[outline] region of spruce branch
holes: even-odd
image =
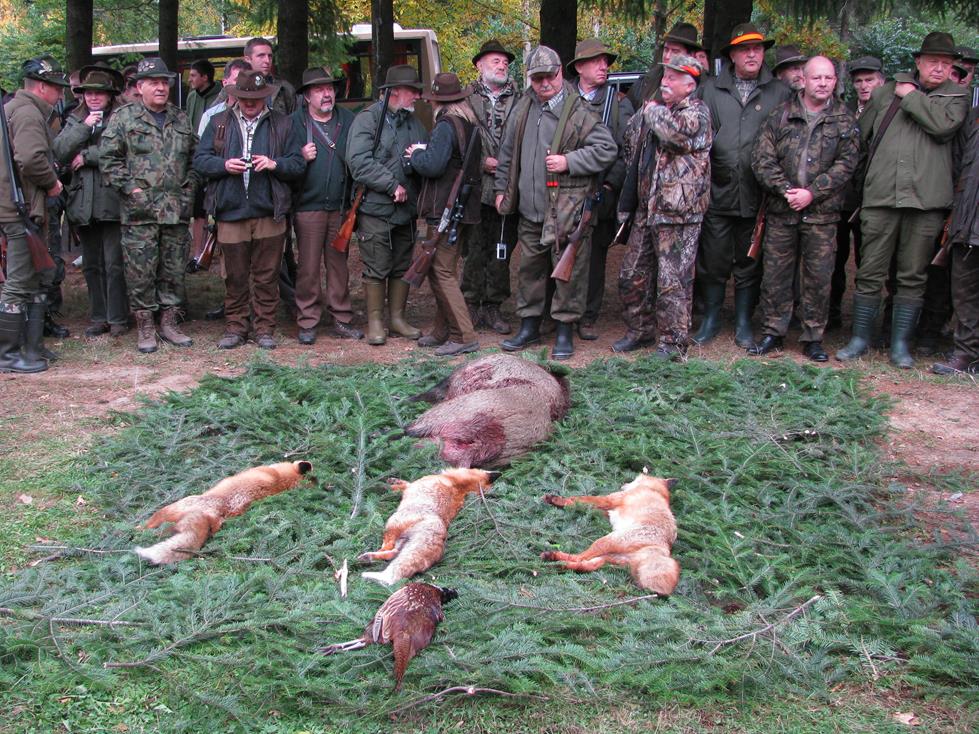
[[[7,607],[0,607],[0,616],[31,621],[41,621],[64,626],[82,627],[87,626],[118,627],[143,627],[145,623],[121,621],[117,619],[101,619],[49,616],[23,610],[19,610]]]
[[[584,607],[573,607],[563,608],[521,604],[513,602],[509,602],[501,600],[493,600],[502,604],[506,607],[520,608],[551,612],[564,613],[584,613],[602,610],[620,606],[633,604],[645,600],[650,599],[661,598],[659,594],[651,594],[631,598],[606,604]]]
[[[784,617],[771,623],[767,624],[763,627],[735,637],[723,640],[710,640],[692,639],[691,642],[703,644],[710,644],[715,646],[707,653],[712,656],[718,650],[723,647],[747,639],[751,639],[753,643],[759,636],[768,633],[777,627],[785,624],[800,614],[813,604],[823,598],[823,595],[815,595],[808,600],[791,611]]]

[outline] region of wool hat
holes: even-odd
[[[955,46],[953,37],[949,34],[944,32],[934,31],[927,34],[924,39],[920,50],[913,53],[914,58],[918,58],[920,55],[927,54],[950,56],[954,58],[959,58],[959,53]]]
[[[671,58],[670,63],[660,62],[660,65],[691,76],[698,85],[705,74],[705,71],[698,61],[691,56],[681,54]]]
[[[491,39],[483,43],[476,55],[472,59],[473,66],[484,56],[490,53],[498,53],[503,55],[507,58],[508,63],[512,63],[515,58],[514,54],[505,49],[497,39]]]
[[[138,62],[136,73],[131,76],[133,80],[137,81],[150,78],[165,78],[171,80],[175,79],[176,73],[169,71],[164,61],[161,58],[155,57],[144,59]]]
[[[683,22],[677,22],[663,39],[663,43],[670,42],[676,43],[685,46],[689,51],[706,50],[697,40],[697,31],[696,27],[689,23]]]
[[[875,57],[869,56],[860,57],[847,63],[847,68],[848,72],[851,76],[855,73],[861,71],[866,71],[883,73],[883,64],[881,60]]]
[[[759,43],[767,50],[773,46],[775,42],[771,39],[766,39],[753,23],[742,23],[735,26],[731,33],[731,38],[728,44],[721,49],[720,53],[723,55],[729,55],[730,51],[736,46],[746,44]]]
[[[463,87],[457,75],[453,73],[439,73],[435,77],[432,83],[431,90],[422,95],[424,100],[446,103],[459,101],[469,96],[471,92],[471,88],[467,86]]]
[[[573,60],[567,64],[566,69],[570,75],[577,75],[575,67],[576,62],[592,59],[603,55],[607,57],[609,65],[613,64],[618,57],[610,50],[597,38],[590,38],[578,42],[575,49],[575,56]]]
[[[782,66],[792,66],[804,63],[808,61],[809,57],[805,55],[794,45],[778,46],[775,51],[775,62],[771,72],[776,73]]]
[[[417,69],[411,65],[404,64],[391,66],[387,72],[384,84],[378,88],[383,89],[401,87],[409,87],[421,91],[423,90],[423,85],[419,78]]]
[[[227,86],[227,93],[238,99],[264,99],[274,95],[280,90],[278,85],[270,83],[265,75],[259,71],[239,72],[235,84]]]
[[[329,84],[336,86],[344,83],[345,77],[341,75],[333,76],[332,71],[326,67],[312,67],[305,70],[302,75],[302,83],[296,90],[298,94],[302,94],[307,89],[314,86]]]
[[[527,75],[540,74],[556,74],[561,68],[561,61],[557,52],[551,48],[543,45],[532,48],[526,59]]]
[[[72,92],[78,96],[86,91],[104,91],[114,95],[121,93],[123,82],[122,74],[114,70],[95,67],[84,67],[80,73],[80,84],[72,88]]]
[[[21,67],[23,78],[28,78],[64,87],[70,86],[70,81],[58,62],[50,56],[40,56],[24,61]]]

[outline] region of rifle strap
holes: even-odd
[[[875,135],[869,147],[864,170],[868,171],[872,160],[881,141],[888,127],[895,116],[903,100],[895,95],[892,99],[883,117]]]
[[[338,140],[339,141],[342,128],[342,123],[339,118],[339,113],[337,113],[335,134],[335,140],[330,138],[326,131],[307,113],[307,122],[306,126],[307,134],[307,144],[315,140],[329,150],[330,158],[327,168],[326,178],[328,179],[332,173],[337,155],[336,148]]]
[[[566,92],[563,106],[558,121],[550,148],[551,154],[559,154],[561,141],[564,135],[568,120],[577,95]],[[556,208],[559,192],[559,177],[555,177],[555,186],[548,186],[548,195],[551,202],[552,208]]]

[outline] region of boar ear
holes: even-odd
[[[678,480],[674,478],[669,478],[664,480],[667,488],[667,489],[672,490],[675,485],[677,484]]]

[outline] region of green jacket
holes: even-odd
[[[494,107],[488,88],[478,79],[470,85],[471,94],[466,98],[476,117],[481,135],[482,157],[484,161],[488,157],[498,158],[504,129],[514,105],[521,95],[512,81],[508,81],[504,88],[498,96]],[[493,206],[494,202],[494,174],[488,173],[481,167],[483,180],[482,185],[481,203]]]
[[[65,126],[54,140],[54,154],[62,170],[70,170],[71,161],[80,153],[84,162],[83,166],[72,173],[71,180],[67,187],[67,201],[66,212],[69,222],[75,225],[97,224],[102,221],[120,221],[120,201],[118,193],[105,183],[99,168],[99,143],[103,128],[94,130],[83,122],[89,113],[83,103],[68,116]],[[111,112],[105,121],[111,119]]]
[[[362,111],[355,117],[350,129],[347,142],[346,161],[355,182],[366,186],[366,191],[358,212],[386,220],[392,225],[406,224],[414,219],[419,188],[418,178],[405,167],[403,153],[410,144],[427,141],[429,134],[416,116],[403,110],[394,113],[388,112],[376,150],[372,156],[373,139],[380,113],[382,102],[376,102]],[[398,185],[403,185],[409,194],[406,203],[395,204],[392,197]]]
[[[623,96],[613,100],[609,117],[608,126],[618,147],[618,154],[612,165],[606,170],[603,183],[611,187],[614,196],[621,188],[625,178],[626,166],[624,155],[625,132],[628,122],[636,111],[628,97]],[[597,90],[591,101],[582,99],[597,120],[601,121],[607,94],[610,86],[604,85]],[[614,216],[614,206],[609,210]],[[612,87],[612,93],[618,95]]]
[[[979,201],[979,107],[972,109],[969,119],[960,131],[957,138],[958,152],[956,163],[956,187],[950,226],[950,241],[954,244],[965,244],[979,248],[979,213],[976,206]]]
[[[58,179],[54,165],[51,148],[53,140],[53,133],[49,123],[53,108],[38,97],[20,88],[4,107],[8,123],[14,155],[30,217],[46,218],[46,191],[55,185]],[[0,166],[0,222],[10,222],[19,221],[20,217],[12,201],[12,188],[5,158]]]
[[[518,211],[525,220],[543,223],[541,243],[546,244],[562,241],[573,232],[586,198],[594,193],[606,171],[616,159],[618,147],[608,128],[598,122],[574,87],[565,81],[563,101],[553,110],[543,107],[534,93],[529,91],[516,103],[504,135],[494,186],[495,192],[503,194],[501,213],[508,214]],[[554,153],[566,155],[569,171],[558,175],[558,192],[556,206],[552,207],[546,183],[548,177],[544,164],[545,152],[552,144],[564,103],[569,98],[572,105],[561,139]]]
[[[766,67],[762,67],[757,85],[743,104],[737,90],[732,64],[727,62],[719,76],[707,79],[701,86],[701,97],[710,110],[714,138],[711,150],[711,174],[712,178],[710,211],[722,215],[746,218],[755,216],[761,202],[761,193],[751,169],[751,153],[760,128],[773,109],[791,96],[789,87],[773,76]]]
[[[801,99],[798,94],[774,110],[763,125],[754,148],[752,167],[756,178],[769,196],[768,213],[797,223],[818,224],[834,224],[838,221],[848,183],[853,175],[859,160],[859,130],[852,114],[842,103],[834,101],[811,129]],[[792,188],[806,188],[813,194],[813,202],[801,212],[793,211],[785,198],[785,192]]]
[[[192,213],[195,192],[201,178],[191,167],[197,139],[186,113],[168,103],[162,130],[157,124],[149,110],[139,101],[121,107],[111,116],[100,142],[100,165],[105,181],[122,196],[121,224],[176,224],[188,221]],[[132,195],[136,188],[142,189],[141,193]]]
[[[223,88],[221,84],[216,82],[202,94],[195,90],[191,90],[187,97],[187,103],[186,112],[191,121],[192,129],[197,130],[202,116],[205,110],[212,106],[216,101]]]
[[[887,129],[864,176],[862,205],[868,207],[909,208],[923,210],[950,209],[953,197],[952,140],[966,118],[969,102],[967,89],[947,80],[933,91],[919,89],[911,92],[902,99],[897,112]],[[863,143],[869,147],[892,100],[897,82],[917,83],[916,77],[900,72],[893,80],[875,90],[859,121]]]

